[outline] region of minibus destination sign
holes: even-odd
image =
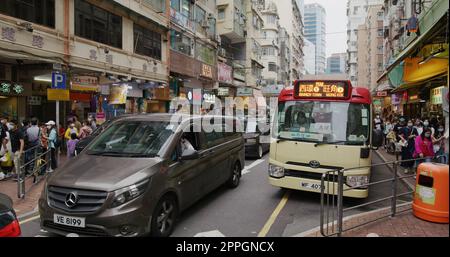
[[[348,99],[350,90],[350,85],[343,81],[298,81],[295,86],[295,97],[300,98],[321,98],[342,99]]]

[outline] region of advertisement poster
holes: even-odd
[[[110,90],[110,95],[109,104],[126,104],[126,102],[128,87],[127,85],[121,85],[119,86],[112,86]]]

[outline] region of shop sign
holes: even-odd
[[[443,98],[443,102],[442,107],[444,111],[448,113],[449,111],[449,92],[448,87],[444,87],[442,91]]]
[[[444,88],[444,86],[442,86],[440,87],[434,88],[430,90],[430,93],[431,103],[436,105],[438,104],[442,104],[443,102],[443,96],[442,92]]]
[[[225,83],[232,84],[233,80],[232,73],[232,67],[223,63],[218,63],[218,78],[219,82],[221,82]]]
[[[48,100],[61,101],[70,101],[70,94],[69,90],[63,89],[49,89],[51,88],[47,89],[47,98]]]
[[[413,57],[415,58],[406,58],[405,60],[403,77],[403,81],[408,83],[412,83],[422,81],[434,77],[443,73],[447,72],[448,66],[448,59],[444,59],[432,58],[424,63],[422,63],[422,58]]]
[[[74,100],[82,102],[90,102],[91,100],[92,95],[90,94],[80,93],[72,92],[70,95],[70,100],[74,101]]]
[[[128,91],[128,85],[126,84],[122,84],[124,85],[112,86],[110,89],[110,95],[109,104],[126,104],[127,93]]]
[[[212,80],[213,76],[212,67],[209,65],[205,65],[207,64],[202,63],[201,73],[200,75],[204,77],[211,78]]]
[[[2,27],[2,39],[5,39],[13,42],[16,41],[15,34],[15,29],[10,27]]]
[[[97,92],[99,91],[98,78],[93,76],[80,76],[74,75],[71,81],[71,90],[80,91],[84,91]]]
[[[253,94],[253,89],[248,87],[240,87],[242,88],[237,88],[237,91],[236,96],[252,96]]]
[[[206,103],[215,103],[216,96],[215,95],[211,93],[206,93],[206,91],[203,95],[203,101]]]
[[[23,85],[18,83],[8,82],[1,82],[0,85],[0,94],[16,95],[20,95],[24,93],[25,89]]]
[[[96,115],[96,119],[99,124],[101,124],[105,122],[106,120],[106,116],[104,112],[97,112]]]
[[[376,94],[377,97],[386,97],[387,95],[387,91],[377,91]]]
[[[42,100],[41,96],[30,96],[26,99],[28,100],[28,105],[35,105],[33,106],[41,105],[42,101]]]
[[[221,96],[229,96],[229,88],[225,87],[219,87],[218,90],[218,94],[216,95]]]

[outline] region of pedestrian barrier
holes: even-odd
[[[320,217],[320,231],[322,235],[326,237],[333,236],[341,237],[343,232],[368,224],[387,217],[393,217],[398,213],[410,210],[412,207],[406,208],[399,211],[397,208],[397,202],[401,196],[413,196],[414,190],[409,191],[402,193],[398,193],[398,181],[406,179],[415,176],[415,174],[399,176],[397,172],[399,165],[404,162],[416,162],[429,161],[429,158],[415,158],[417,159],[400,160],[358,167],[343,169],[330,170],[322,174],[321,181],[321,194]],[[344,208],[344,192],[352,189],[365,188],[384,183],[391,183],[391,190],[389,196]],[[350,226],[343,227],[344,213],[388,200],[391,200],[390,210],[389,214],[380,216],[371,220]],[[374,168],[382,166],[391,166],[392,170],[392,177],[378,181],[361,184],[354,186],[350,186],[346,185],[344,180],[349,171],[365,168]],[[446,163],[447,156],[441,155],[436,157],[432,160],[442,160],[443,157]]]
[[[38,145],[26,150],[23,155],[19,158],[15,164],[15,170],[17,177],[17,184],[18,198],[25,198],[26,193],[35,185],[47,176],[47,171],[50,167],[51,149],[49,148],[44,151],[41,146]],[[33,182],[30,188],[26,189],[26,181],[28,177],[33,177]]]

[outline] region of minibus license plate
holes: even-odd
[[[84,228],[85,226],[85,218],[76,217],[70,216],[61,215],[57,214],[54,214],[54,223],[63,225],[75,227],[79,227]]]
[[[320,184],[305,182],[301,182],[301,187],[304,188],[316,190],[321,190],[321,186]]]

